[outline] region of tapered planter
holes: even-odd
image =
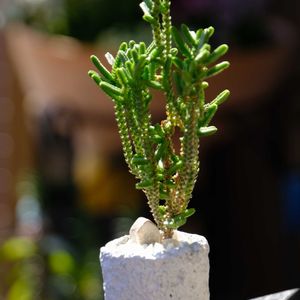
[[[207,241],[203,236],[176,231],[174,235],[174,239],[166,240],[161,243],[139,244],[132,240],[129,235],[113,240],[100,249],[100,259],[102,268],[104,285],[105,300],[164,300],[168,299],[197,300],[209,300],[209,294],[208,282],[209,278],[209,262],[208,258],[209,248]]]

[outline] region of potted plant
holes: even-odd
[[[224,90],[213,101],[206,101],[205,91],[208,87],[207,79],[220,73],[230,65],[227,61],[215,64],[217,60],[227,52],[228,46],[224,44],[213,50],[208,42],[214,31],[213,27],[193,31],[183,24],[179,30],[172,26],[170,11],[171,0],[144,0],[140,5],[144,13],[143,19],[151,25],[153,40],[150,45],[133,41],[122,43],[115,57],[109,53],[105,54],[112,70],[107,69],[96,56],[90,56],[98,72],[89,70],[89,75],[104,92],[112,99],[125,158],[131,172],[139,181],[135,187],[144,191],[156,225],[144,218],[139,218],[130,229],[130,234],[110,242],[101,249],[100,254],[104,283],[105,299],[188,299],[209,300],[208,278],[209,268],[208,256],[209,247],[205,238],[201,236],[177,231],[196,210],[188,207],[199,169],[199,142],[201,138],[215,133],[218,129],[210,123],[219,106],[229,97],[229,90]],[[165,119],[153,125],[150,108],[153,92],[165,95]]]

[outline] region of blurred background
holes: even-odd
[[[98,258],[99,247],[108,241],[127,232],[135,217],[149,215],[143,194],[134,190],[134,181],[124,163],[111,103],[88,78],[87,71],[92,67],[88,59],[92,53],[102,57],[108,50],[114,53],[120,41],[134,39],[138,41],[151,38],[149,29],[142,23],[138,0],[0,0],[0,299],[18,300],[45,299],[78,299],[83,300],[102,299],[101,274]],[[215,45],[225,42],[230,45],[230,53],[225,58],[231,62],[231,68],[211,81],[207,96],[208,101],[223,89],[230,88],[232,95],[230,101],[224,104],[214,120],[220,131],[216,136],[201,140],[201,170],[191,204],[198,211],[182,230],[205,235],[211,245],[210,260],[211,264],[210,283],[212,300],[241,300],[300,286],[300,98],[299,94],[300,66],[298,58],[299,46],[300,5],[298,0],[214,0],[172,0],[172,11],[174,23],[186,22],[194,29],[212,24],[217,31],[211,42]],[[153,111],[154,118],[161,118],[163,112],[158,108]]]

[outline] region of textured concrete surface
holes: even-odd
[[[202,236],[180,232],[176,232],[175,239],[170,240],[166,240],[161,243],[157,243],[140,245],[130,240],[129,236],[124,236],[110,242],[100,249],[100,257],[104,282],[105,300],[164,300],[168,299],[177,300],[209,300],[209,294],[208,282],[209,274],[209,262],[208,258],[209,246],[206,239]]]

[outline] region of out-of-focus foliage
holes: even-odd
[[[114,0],[14,0],[9,8],[11,18],[21,20],[34,27],[55,34],[62,34],[74,37],[80,40],[90,42],[95,41],[102,32],[106,32],[108,29],[117,28],[116,32],[125,30],[136,29],[136,24],[140,22],[138,7],[139,0],[128,0],[126,1]],[[218,1],[198,0],[174,0],[172,11],[173,19],[175,24],[185,22],[190,24],[191,28],[212,25],[216,28],[217,33],[216,37],[219,42],[229,41],[245,47],[260,46],[270,41],[271,37],[268,26],[268,8],[269,0],[244,0],[242,6],[238,0],[222,0]]]
[[[136,4],[135,0],[122,1],[114,0],[108,1],[104,0],[19,0],[10,8],[10,14],[11,18],[21,20],[30,25],[47,32],[55,34],[62,34],[74,37],[80,40],[90,42],[95,40],[98,36],[100,32],[112,26],[121,28],[126,27],[130,28],[134,26],[138,20],[136,17]]]
[[[0,248],[0,268],[3,284],[1,285],[0,298],[11,300],[33,300],[43,299],[48,300],[52,299],[59,300],[97,300],[102,299],[101,282],[100,270],[97,258],[97,253],[92,251],[81,257],[68,245],[60,239],[52,236],[48,236],[38,241],[25,237],[14,237],[6,241]]]

